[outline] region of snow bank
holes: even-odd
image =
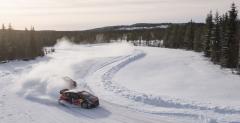
[[[125,42],[121,43],[117,43],[92,45],[77,45],[68,41],[69,40],[63,38],[63,39],[59,40],[57,44],[54,47],[56,52],[47,56],[50,59],[46,61],[41,61],[33,65],[31,71],[22,74],[17,80],[19,81],[16,84],[15,89],[17,90],[18,94],[32,100],[37,101],[41,100],[50,101],[50,100],[54,101],[58,98],[59,92],[62,89],[67,88],[67,83],[61,78],[67,76],[74,79],[74,80],[78,80],[78,84],[81,85],[81,79],[88,71],[86,66],[90,64],[89,61],[93,61],[99,58],[112,57],[123,56],[129,54],[133,51],[133,46],[130,44]],[[84,64],[86,62],[89,64]]]

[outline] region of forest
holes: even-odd
[[[218,64],[225,68],[231,68],[240,72],[240,56],[239,51],[240,33],[238,29],[240,25],[235,4],[232,4],[231,9],[227,12],[221,15],[218,12],[214,13],[212,11],[207,15],[205,23],[197,23],[192,20],[187,23],[171,23],[149,24],[144,23],[127,26],[121,26],[105,27],[96,29],[81,31],[56,31],[52,30],[42,31],[36,31],[33,26],[29,29],[21,30],[16,30],[9,24],[7,28],[3,23],[0,33],[0,60],[2,64],[10,60],[28,60],[33,59],[39,56],[44,56],[43,47],[52,46],[57,43],[57,39],[64,37],[69,38],[72,42],[85,44],[90,43],[106,43],[118,40],[125,40],[133,42],[136,45],[142,45],[140,42],[146,41],[145,46],[151,46],[181,49],[192,50],[198,52],[204,52],[204,56],[209,57],[214,64]],[[153,45],[152,41],[163,41],[161,46],[159,43]],[[152,28],[155,27],[160,27],[165,25],[165,28]],[[138,27],[145,27],[143,28],[136,28]],[[129,29],[123,29],[125,28],[131,28]]]
[[[214,64],[218,64],[225,68],[232,68],[240,72],[240,53],[239,55],[240,49],[240,34],[239,30],[240,24],[238,18],[238,14],[237,9],[235,4],[233,3],[229,11],[221,15],[217,11],[214,15],[212,11],[207,15],[205,24],[201,24],[193,23],[192,21],[187,24],[181,25],[173,25],[165,31],[167,32],[162,39],[164,40],[164,46],[170,48],[179,48],[189,50],[193,50],[197,52],[204,52],[204,56],[209,57]]]

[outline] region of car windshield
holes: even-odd
[[[82,92],[81,94],[86,97],[88,97],[92,95],[87,92]]]

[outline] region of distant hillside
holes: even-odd
[[[137,24],[127,25],[111,26],[104,27],[98,28],[87,30],[85,31],[94,31],[103,32],[107,31],[122,30],[136,30],[149,29],[164,28],[168,27],[169,26],[173,24],[171,23],[135,23]]]

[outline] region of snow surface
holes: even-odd
[[[123,27],[116,30],[135,30],[148,29],[156,29],[163,28],[164,29],[169,27],[169,25],[163,25],[159,26],[147,27]]]
[[[159,48],[144,48],[140,47],[137,49],[141,49],[147,54],[145,58],[137,61],[120,70],[114,77],[114,81],[118,83],[123,86],[126,85],[129,89],[147,93],[159,94],[171,97],[180,98],[190,99],[199,102],[211,103],[223,106],[240,106],[240,93],[238,93],[240,88],[240,78],[238,75],[234,75],[228,70],[221,69],[219,65],[214,65],[207,60],[206,58],[202,57],[202,54],[189,51]]]
[[[62,41],[55,46],[56,52],[35,60],[29,61],[16,61],[0,65],[0,123],[29,123],[33,122],[42,123],[53,123],[60,122],[65,123],[69,122],[74,123],[84,122],[82,123],[102,122],[107,123],[112,122],[121,123],[123,122],[156,123],[235,123],[240,122],[240,102],[238,90],[240,87],[240,77],[232,74],[229,70],[220,68],[220,67],[211,63],[199,53],[189,51],[160,48],[135,47],[127,43],[118,43],[87,45],[76,45],[66,41]],[[78,82],[79,90],[86,90],[91,92],[100,98],[100,107],[90,110],[75,108],[67,108],[57,103],[58,95],[59,91],[67,86],[65,82],[60,78],[67,76]]]

